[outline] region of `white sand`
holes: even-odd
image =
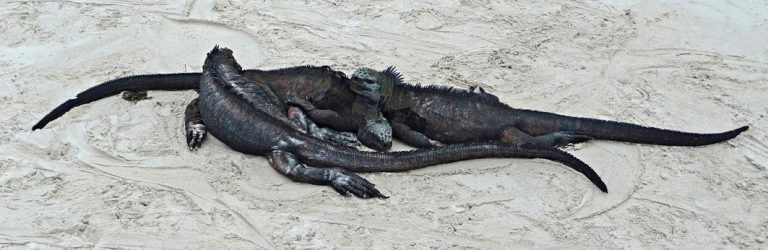
[[[72,0],[68,1],[1,1],[0,6],[0,213],[0,247],[237,248],[410,248],[445,247],[497,249],[513,246],[545,248],[580,247],[768,248],[768,121],[768,2],[755,0],[692,1],[511,1],[469,1],[343,3],[251,3],[243,7],[241,1]],[[195,92],[150,92],[153,99],[133,104],[114,97],[78,108],[39,131],[29,132],[32,125],[55,106],[92,85],[117,77],[140,73],[199,71],[205,53],[216,43],[233,49],[242,65],[253,68],[269,68],[305,64],[328,64],[349,74],[357,66],[384,67],[394,64],[413,82],[484,86],[512,106],[702,132],[716,132],[750,124],[751,130],[728,142],[698,148],[653,146],[601,141],[587,143],[568,150],[595,168],[609,186],[611,194],[602,194],[582,176],[557,163],[541,160],[501,159],[464,161],[405,173],[364,174],[392,199],[366,200],[341,197],[328,187],[294,183],[272,170],[263,157],[239,154],[212,138],[198,152],[189,152],[184,145],[181,122],[184,108]]]

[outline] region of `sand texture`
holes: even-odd
[[[500,1],[351,1],[131,0],[8,1],[0,1],[0,218],[0,248],[213,248],[217,249],[290,248],[453,248],[502,249],[511,247],[560,248],[589,247],[612,248],[767,248],[768,234],[768,2],[756,0],[689,1],[568,1],[546,0]],[[267,69],[304,64],[329,65],[348,74],[361,65],[379,69],[395,64],[409,82],[483,87],[511,106],[698,132],[718,132],[750,124],[751,129],[731,141],[702,147],[670,147],[602,141],[590,142],[566,149],[590,165],[603,177],[611,192],[604,195],[579,174],[562,165],[544,160],[502,159],[471,160],[402,173],[362,174],[391,198],[385,201],[344,198],[328,187],[295,183],[273,171],[263,157],[240,154],[211,137],[197,153],[186,149],[182,128],[183,109],[196,92],[150,92],[151,99],[133,103],[114,96],[76,109],[38,131],[30,132],[32,125],[55,106],[99,82],[130,74],[199,71],[206,53],[215,44],[230,47],[243,67]]]

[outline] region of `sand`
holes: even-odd
[[[466,248],[499,249],[512,247],[559,248],[593,247],[608,248],[768,248],[768,117],[768,2],[753,0],[696,1],[449,1],[419,2],[248,1],[72,0],[68,1],[2,1],[0,9],[0,247],[23,248],[325,248]],[[39,131],[30,132],[31,126],[55,106],[92,85],[121,76],[143,73],[199,71],[205,54],[215,44],[230,47],[244,67],[266,69],[305,64],[330,65],[349,74],[358,66],[381,69],[395,64],[409,81],[462,87],[481,85],[512,106],[699,132],[718,132],[750,124],[751,129],[731,141],[702,147],[673,147],[594,141],[566,149],[590,165],[603,177],[612,192],[604,195],[579,174],[559,164],[543,160],[503,159],[475,160],[446,164],[411,172],[362,174],[392,198],[385,200],[365,200],[342,197],[328,187],[294,183],[271,169],[263,157],[240,154],[211,137],[197,153],[186,150],[182,128],[183,108],[195,95],[194,91],[149,93],[152,99],[133,103],[114,97],[78,108]]]

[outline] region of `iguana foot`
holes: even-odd
[[[363,145],[360,142],[355,134],[348,132],[340,132],[331,138],[327,138],[329,139],[336,143],[346,147],[353,148],[357,148]]]
[[[314,105],[310,101],[305,98],[299,97],[295,95],[287,95],[286,98],[285,103],[290,106],[294,106],[298,107],[307,112],[311,111],[316,109]]]
[[[571,131],[559,131],[536,136],[531,136],[514,127],[508,127],[503,130],[500,140],[507,143],[511,143],[521,145],[525,145],[532,144],[541,147],[560,147],[575,143],[579,143],[594,139],[594,138],[583,133]]]
[[[347,132],[341,132],[326,128],[319,128],[312,120],[308,118],[300,108],[292,106],[290,106],[287,112],[287,116],[298,125],[303,132],[307,132],[314,137],[319,139],[324,140],[347,147],[353,148],[357,148],[362,145],[355,134]]]
[[[548,134],[540,136],[534,137],[539,143],[541,145],[547,145],[555,147],[561,147],[573,144],[585,142],[594,139],[594,138],[585,134],[580,132],[565,131],[555,132]]]
[[[189,124],[186,127],[186,136],[188,148],[192,151],[196,151],[200,146],[206,134],[206,127],[202,124]]]
[[[315,127],[310,129],[310,133],[313,137],[328,141],[335,144],[351,148],[356,149],[362,145],[355,134],[348,132],[340,132],[326,128],[319,128]]]
[[[152,98],[147,96],[147,91],[124,91],[121,93],[121,97],[125,100],[133,102],[136,102],[142,100],[150,99]]]
[[[345,196],[352,194],[360,198],[390,198],[383,195],[380,191],[375,188],[375,184],[370,183],[370,182],[354,173],[341,169],[334,169],[330,171],[331,177],[331,185],[336,191]]]

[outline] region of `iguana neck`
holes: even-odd
[[[368,98],[364,96],[357,96],[352,104],[352,108],[353,114],[360,114],[361,120],[363,122],[373,119],[379,118],[379,109],[375,107],[378,105],[375,101]]]
[[[406,104],[402,102],[405,92],[401,91],[398,85],[397,80],[390,77],[385,77],[381,82],[381,86],[379,102],[380,105],[383,110],[395,110]]]

